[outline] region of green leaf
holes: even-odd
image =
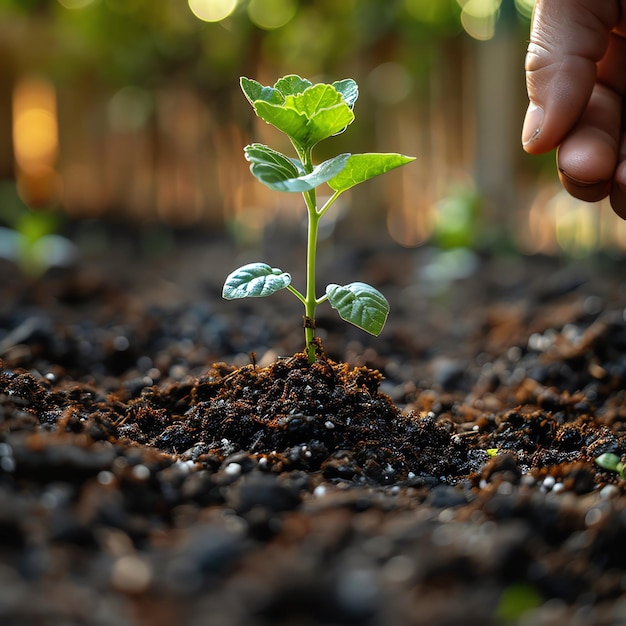
[[[379,335],[385,324],[389,311],[389,304],[383,295],[377,290],[368,284],[360,282],[354,282],[344,286],[333,284],[327,285],[326,294],[331,305],[339,314],[341,318],[350,323],[373,335]]]
[[[332,178],[344,167],[350,156],[349,154],[342,154],[332,158],[314,167],[312,173],[306,174],[299,161],[289,158],[261,144],[253,144],[245,148],[246,157],[251,163],[251,171],[257,179],[271,189],[286,192],[297,192],[301,193],[311,190]]]
[[[271,185],[257,177],[268,186],[274,190],[290,192],[298,192],[302,193],[313,189],[326,182],[342,170],[350,155],[346,153],[332,158],[314,167],[312,173],[301,175],[297,178],[280,181],[275,182]]]
[[[242,266],[227,276],[223,287],[222,296],[226,299],[233,299],[251,297],[265,297],[289,286],[291,282],[291,276],[278,268],[274,268],[264,263],[253,263]]]
[[[285,107],[292,107],[299,112],[305,115],[309,121],[308,127],[309,135],[309,146],[313,146],[321,140],[340,133],[354,120],[354,114],[351,108],[344,99],[343,95],[332,85],[322,84],[317,84],[306,90],[301,94],[291,97],[287,97],[285,101]]]
[[[352,109],[358,97],[359,93],[357,83],[352,79],[344,79],[344,80],[332,82],[332,85],[342,96],[347,105]]]
[[[309,80],[301,78],[300,76],[294,74],[292,75],[288,75],[280,79],[275,83],[274,88],[280,92],[283,96],[294,95],[301,93],[306,89],[312,86],[312,84]]]
[[[320,84],[312,86],[297,94],[286,96],[283,104],[259,100],[255,101],[253,105],[258,116],[266,122],[274,126],[289,136],[297,145],[304,149],[309,149],[324,139],[342,132],[354,119],[354,113],[343,97],[332,85]]]
[[[256,143],[246,146],[244,149],[245,158],[251,163],[251,170],[257,178],[269,186],[278,181],[282,181],[297,178],[304,172],[299,162],[284,155],[260,143]]]
[[[352,154],[345,167],[337,176],[328,181],[328,185],[335,191],[343,192],[360,183],[413,161],[416,158],[394,153],[366,153],[364,154]]]
[[[613,453],[603,453],[595,459],[596,464],[604,469],[615,471],[619,471],[619,466],[621,463],[620,457]]]
[[[244,77],[240,77],[240,84],[241,88],[248,101],[253,105],[258,100],[269,102],[275,104],[280,104],[284,102],[284,98],[280,91],[274,88],[261,85],[261,84],[254,80]]]
[[[267,123],[273,125],[279,130],[286,134],[300,145],[304,146],[308,135],[307,126],[309,120],[305,115],[292,108],[287,108],[282,104],[275,104],[257,99],[253,104],[256,114]]]
[[[290,107],[304,114],[309,119],[311,119],[325,109],[339,105],[348,106],[341,95],[332,85],[324,84],[317,84],[310,87],[301,93],[291,96],[285,97],[285,107]]]
[[[322,109],[318,112],[314,114],[309,125],[309,141],[311,146],[315,145],[324,139],[340,134],[354,121],[354,114],[349,106],[343,100],[341,103],[328,108]]]

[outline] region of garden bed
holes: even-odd
[[[575,263],[546,258],[472,256],[451,272],[449,259],[432,249],[322,249],[319,274],[368,280],[385,294],[392,305],[388,325],[380,338],[370,338],[321,307],[318,322],[324,353],[309,367],[303,354],[300,304],[280,295],[241,304],[220,300],[221,282],[239,254],[225,241],[189,242],[176,254],[139,259],[129,240],[112,258],[93,258],[72,269],[54,271],[27,285],[8,263],[1,268],[5,296],[0,304],[0,544],[0,622],[7,625],[54,624],[259,626],[263,625],[614,624],[626,622],[626,517],[622,478],[594,462],[603,453],[625,454],[626,296],[619,263],[607,259]]]

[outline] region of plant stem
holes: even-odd
[[[319,217],[313,204],[313,210],[308,210],[307,264],[307,279],[305,303],[305,343],[308,354],[309,363],[314,363],[316,354],[316,346],[314,342],[315,336],[315,314],[317,305],[317,301],[315,289],[316,277],[316,250],[317,242]]]
[[[335,191],[335,192],[327,201],[318,212],[319,217],[323,216],[326,212],[343,192],[343,190],[341,191]]]
[[[304,324],[305,338],[305,345],[309,364],[314,363],[316,355],[315,332],[315,314],[317,305],[316,290],[316,255],[319,220],[321,216],[317,209],[316,191],[313,189],[303,193],[308,215],[307,254],[307,273],[305,299],[305,320]],[[308,174],[313,168],[311,157],[311,149],[304,152],[303,165]]]

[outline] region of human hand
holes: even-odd
[[[527,153],[538,154],[557,148],[557,165],[562,186],[573,196],[592,203],[609,196],[614,211],[626,220],[626,134],[622,125],[626,117],[626,0],[536,0],[525,66],[527,87],[530,103],[522,129],[522,143]]]

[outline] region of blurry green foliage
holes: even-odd
[[[104,105],[110,128],[121,133],[151,127],[159,113],[158,98],[163,87],[183,86],[210,103],[211,113],[217,121],[233,121],[240,130],[252,124],[236,93],[234,76],[247,75],[262,78],[295,72],[323,80],[327,77],[354,76],[371,97],[358,107],[363,130],[352,138],[349,150],[369,151],[378,129],[379,111],[407,102],[419,117],[421,107],[439,107],[443,101],[460,97],[460,91],[450,88],[464,69],[464,48],[463,12],[481,0],[279,0],[289,19],[281,26],[260,28],[257,10],[276,0],[238,0],[233,13],[218,23],[201,21],[192,11],[188,0],[0,0],[0,49],[9,51],[6,63],[12,76],[42,72],[58,87],[60,112],[71,117],[75,98],[77,112],[93,107],[93,118],[86,116],[79,123],[95,127]],[[478,199],[462,193],[443,200],[434,239],[444,249],[473,246],[484,236],[479,231]],[[497,18],[509,28],[524,7],[526,12],[532,0],[483,0],[498,9]],[[347,150],[342,136],[333,139],[333,147],[339,151]],[[520,21],[520,40],[527,35],[528,22]],[[544,161],[533,158],[528,167],[538,168]],[[327,158],[325,146],[317,156]]]
[[[240,0],[231,16],[218,23],[203,22],[194,15],[185,0],[94,0],[75,10],[64,7],[70,0],[1,0],[0,19],[26,20],[47,25],[53,34],[54,42],[28,41],[30,51],[49,72],[60,77],[88,74],[121,85],[130,84],[145,85],[175,78],[185,78],[210,89],[230,84],[230,76],[258,64],[259,54],[269,62],[279,62],[292,68],[297,62],[299,71],[324,71],[358,55],[375,57],[380,61],[403,57],[414,66],[426,63],[435,43],[458,36],[462,32],[461,17],[462,7],[458,0],[365,0],[289,0],[287,23],[277,28],[261,28],[253,22],[254,12],[267,7],[258,0]],[[514,0],[503,0],[500,13],[514,13]]]
[[[479,243],[481,222],[480,217],[480,210],[481,200],[476,190],[472,187],[461,187],[453,191],[437,203],[436,212],[436,221],[433,234],[433,241],[440,247],[444,249],[463,248],[474,248]]]
[[[38,211],[30,208],[22,202],[13,183],[7,181],[0,184],[0,257],[11,261],[17,265],[25,276],[35,277],[53,266],[68,266],[75,260],[75,250],[73,244],[66,238],[58,234],[62,219],[60,215],[49,211]]]
[[[542,601],[542,597],[537,588],[530,584],[524,583],[517,583],[511,585],[504,589],[499,600],[497,607],[497,615],[501,622],[505,624],[510,623],[518,624],[520,619],[526,614],[541,606]]]

